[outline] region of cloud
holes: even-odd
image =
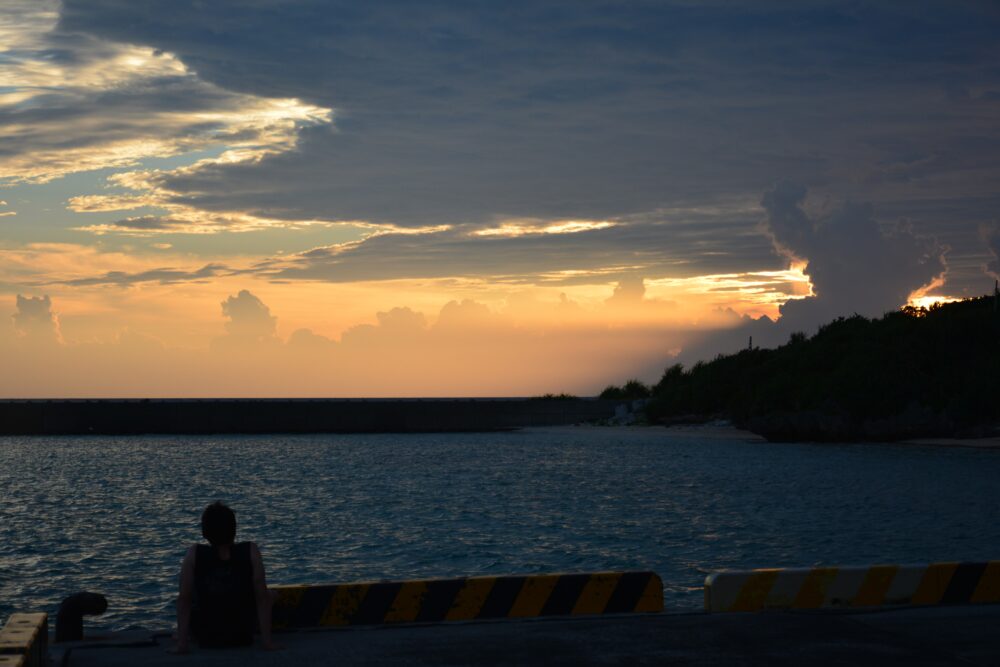
[[[678,211],[625,219],[610,227],[598,226],[574,232],[506,235],[481,235],[477,226],[462,226],[421,234],[382,233],[373,235],[361,241],[322,247],[259,264],[257,274],[273,279],[342,282],[412,278],[481,277],[493,280],[530,283],[605,282],[642,271],[644,275],[655,278],[780,267],[766,239],[756,230],[753,217],[744,212],[723,211],[713,215]]]
[[[508,234],[495,220],[537,220],[538,230],[553,221],[580,220],[601,224],[678,205],[704,206],[726,198],[751,197],[790,173],[824,197],[873,202],[891,219],[908,218],[919,233],[946,238],[953,249],[949,286],[967,291],[977,278],[962,257],[977,251],[976,224],[1000,205],[995,186],[999,148],[991,92],[1000,88],[993,62],[1000,53],[994,37],[1000,18],[987,4],[860,6],[826,2],[732,4],[678,2],[617,4],[582,3],[571,11],[558,2],[512,2],[503,6],[443,2],[417,8],[407,2],[356,3],[298,0],[294,3],[178,0],[171,4],[137,5],[126,0],[64,0],[56,32],[105,45],[142,44],[152,52],[132,55],[149,78],[153,51],[184,69],[168,74],[212,91],[181,96],[229,108],[226,95],[291,100],[315,110],[291,120],[275,108],[257,115],[275,120],[281,149],[258,154],[249,139],[240,160],[210,160],[191,167],[142,172],[133,182],[169,212],[162,224],[177,231],[242,229],[212,221],[211,214],[240,214],[264,221],[355,221],[404,227],[474,225]],[[82,226],[96,233],[146,233],[118,223]]]
[[[633,306],[642,302],[645,296],[645,286],[643,276],[627,276],[621,280],[615,288],[613,294],[606,302],[610,307],[624,307]]]
[[[247,290],[241,290],[237,295],[231,296],[221,303],[222,313],[228,320],[225,325],[227,336],[213,340],[213,349],[226,349],[235,347],[277,343],[277,318],[271,315],[270,310],[259,298]]]
[[[224,160],[250,159],[295,146],[298,126],[330,122],[330,110],[288,99],[269,99],[228,91],[204,81],[173,55],[128,39],[116,44],[78,31],[61,29],[57,23],[59,4],[50,0],[11,0],[0,9],[0,31],[4,64],[4,87],[0,94],[0,126],[5,127],[4,148],[0,153],[0,183],[43,183],[78,171],[133,166],[146,157],[162,158],[196,150],[225,147]]]
[[[209,263],[196,270],[188,270],[168,268],[159,268],[133,273],[121,271],[109,271],[97,276],[84,277],[50,282],[45,284],[60,284],[72,286],[83,286],[106,285],[127,286],[151,282],[155,282],[162,285],[186,282],[201,282],[218,276],[232,275],[236,272],[223,265]],[[167,248],[171,247],[166,243]]]
[[[780,318],[776,322],[766,317],[756,319],[730,311],[725,313],[731,325],[690,344],[679,357],[681,362],[688,363],[745,348],[752,342],[756,347],[771,347],[784,343],[792,332],[812,333],[819,326],[837,317],[858,314],[868,317],[879,317],[906,304],[911,297],[941,283],[948,267],[944,257],[948,249],[933,238],[917,234],[902,221],[888,228],[875,220],[873,207],[868,204],[844,203],[814,214],[807,211],[807,188],[790,182],[783,182],[764,193],[761,204],[767,215],[761,227],[772,240],[775,251],[792,263],[801,263],[803,273],[811,282],[811,293],[799,295],[779,306]]]
[[[205,316],[216,311],[210,286],[237,291],[252,280],[260,287],[249,287],[254,294],[282,292],[297,300],[336,298],[338,312],[351,312],[349,319],[330,316],[341,326],[357,320],[365,310],[361,304],[375,299],[375,307],[383,311],[394,302],[385,295],[404,293],[408,302],[426,307],[428,303],[473,298],[484,300],[517,320],[557,323],[560,318],[577,323],[585,319],[595,324],[607,321],[697,321],[717,306],[733,306],[744,312],[776,314],[776,304],[808,292],[807,279],[797,269],[785,270],[765,238],[755,231],[751,220],[717,224],[703,217],[701,223],[622,223],[625,235],[611,236],[606,228],[568,234],[567,246],[559,245],[556,234],[522,235],[514,237],[480,237],[461,230],[416,234],[375,235],[366,241],[271,257],[221,257],[202,264],[188,253],[143,247],[121,251],[75,244],[32,244],[26,247],[0,248],[0,289],[53,288],[60,296],[107,314],[115,312],[125,325],[127,308],[143,308],[152,321],[161,307],[150,301],[154,297],[174,308],[170,317],[180,317],[181,304],[165,286],[183,286],[183,294],[199,294]],[[643,274],[645,297],[633,304],[622,303],[612,316],[602,306],[619,282],[633,280]],[[749,267],[772,264],[772,270],[718,273],[728,262]],[[301,315],[293,324],[314,326],[317,321]],[[731,252],[746,242],[744,259]],[[623,259],[634,264],[613,265]],[[568,298],[557,301],[560,291]]]
[[[318,354],[328,351],[338,344],[328,337],[317,334],[306,328],[294,330],[287,342],[288,347],[293,350],[299,350],[314,354]]]
[[[156,336],[128,325],[107,341],[70,339],[44,348],[0,339],[0,352],[9,362],[9,372],[0,376],[0,396],[338,396],[529,395],[565,391],[589,396],[623,375],[654,379],[670,356],[692,333],[668,324],[634,327],[610,326],[590,318],[587,312],[565,298],[537,305],[559,317],[559,321],[523,316],[534,307],[524,302],[497,309],[471,299],[450,300],[430,315],[404,305],[377,312],[373,322],[347,327],[337,339],[299,327],[285,340],[278,332],[278,321],[268,305],[249,290],[241,290],[221,303],[226,335],[204,340],[201,347],[176,347]],[[19,310],[32,314],[40,329],[52,331],[51,302],[47,297],[19,302]]]
[[[458,301],[454,300],[447,303],[442,307],[435,324],[435,330],[439,332],[474,331],[491,330],[495,336],[504,326],[487,305],[469,299]]]
[[[99,235],[112,234],[132,236],[150,236],[160,234],[214,234],[222,232],[242,233],[277,228],[293,230],[313,226],[330,226],[330,222],[311,220],[296,221],[265,219],[240,213],[205,213],[192,208],[159,202],[152,198],[145,205],[167,208],[173,212],[169,215],[146,215],[129,217],[107,223],[100,223],[80,226],[72,229]]]
[[[341,335],[341,344],[347,349],[363,349],[378,347],[383,349],[383,353],[392,353],[411,346],[427,332],[426,316],[407,307],[395,307],[388,311],[376,313],[377,324],[359,324],[348,329]]]
[[[72,288],[99,286],[127,287],[144,284],[202,283],[210,279],[240,274],[246,268],[232,267],[220,262],[198,263],[186,254],[165,254],[161,248],[154,253],[138,252],[130,248],[117,249],[73,243],[31,243],[24,245],[0,246],[0,290],[13,291],[26,287],[65,286]]]
[[[940,281],[947,268],[945,257],[947,249],[932,238],[916,234],[910,226],[901,221],[886,231],[876,220],[871,205],[848,203],[840,205],[821,215],[811,217],[803,207],[806,197],[805,187],[785,182],[766,192],[761,203],[767,214],[764,229],[774,242],[776,250],[790,258],[806,261],[803,272],[810,278],[815,296],[786,303],[781,310],[783,317],[805,326],[812,326],[837,316],[856,313],[866,316],[880,316],[905,304],[912,293]]]
[[[216,166],[195,177],[171,182],[211,207],[226,185],[250,206],[300,209],[294,217],[315,217],[317,212],[371,220],[462,222],[481,214],[564,216],[583,206],[584,217],[651,209],[700,183],[709,159],[716,177],[751,176],[746,186],[762,188],[775,172],[753,176],[748,164],[823,173],[823,160],[790,146],[822,147],[833,158],[840,140],[874,143],[861,124],[828,126],[826,134],[811,131],[821,121],[845,114],[825,103],[832,98],[850,104],[850,113],[880,117],[842,94],[853,91],[891,106],[894,123],[917,120],[909,100],[927,97],[928,81],[962,86],[991,79],[989,69],[968,64],[981,49],[992,51],[993,12],[974,6],[922,12],[906,8],[845,8],[823,3],[789,6],[767,3],[734,11],[730,5],[663,3],[608,8],[586,3],[570,11],[556,2],[513,2],[502,8],[446,2],[418,9],[405,2],[385,2],[359,7],[352,3],[303,0],[276,12],[272,5],[220,0],[209,9],[193,0],[180,0],[166,12],[137,7],[124,0],[98,3],[66,0],[61,11],[60,27],[122,42],[139,42],[167,50],[215,85],[246,94],[300,98],[320,107],[338,109],[337,133],[319,127],[305,133],[299,151],[254,165]],[[967,55],[965,60],[943,60],[942,48]],[[881,154],[877,160],[889,165],[909,158]],[[787,138],[780,148],[767,145],[783,133]]]
[[[456,4],[416,11],[403,2],[363,8],[305,1],[283,15],[240,4],[238,23],[213,9],[176,17],[149,11],[137,14],[126,4],[105,3],[100,7],[67,1],[60,20],[65,29],[82,30],[111,39],[144,40],[175,54],[207,80],[230,90],[276,95],[291,91],[318,106],[338,109],[335,133],[322,126],[302,131],[296,152],[242,165],[220,164],[150,175],[157,189],[205,210],[240,209],[261,217],[358,219],[402,225],[485,222],[495,217],[593,218],[647,211],[705,190],[706,176],[732,183],[741,178],[713,155],[722,145],[746,145],[746,135],[717,123],[699,122],[690,101],[675,102],[670,92],[691,90],[693,63],[679,52],[677,42],[688,42],[677,21],[700,23],[711,17],[684,17],[685,12],[637,8],[606,16],[594,11],[568,12],[552,4],[517,3],[510,11]],[[199,40],[206,24],[227,32],[228,40],[209,44]],[[246,57],[258,66],[232,67]],[[685,164],[663,158],[684,154]]]
[[[373,395],[515,395],[564,391],[592,395],[623,372],[651,376],[661,371],[661,364],[688,333],[667,327],[615,328],[593,322],[565,299],[546,305],[549,311],[557,310],[563,318],[559,323],[522,315],[532,306],[524,303],[500,311],[470,298],[446,302],[433,317],[407,307],[397,307],[377,314],[375,323],[354,326],[344,331],[336,348],[325,346],[335,373],[358,393]]]
[[[72,229],[106,237],[90,240],[96,248],[119,247],[133,237],[319,227],[311,240],[262,234],[251,239],[257,258],[121,257],[102,251],[48,265],[45,253],[2,251],[1,279],[9,292],[42,281],[129,297],[155,286],[245,276],[261,280],[251,290],[269,300],[263,282],[332,283],[345,290],[358,281],[452,281],[466,291],[445,297],[461,304],[473,284],[500,292],[529,286],[592,287],[593,304],[642,275],[647,293],[633,312],[651,312],[665,290],[692,290],[710,305],[756,304],[765,313],[789,296],[806,296],[786,257],[807,257],[819,297],[785,307],[785,318],[808,321],[857,302],[874,312],[934,270],[934,249],[921,246],[930,234],[951,246],[947,288],[968,291],[981,281],[982,248],[976,226],[999,210],[996,114],[998,15],[983,4],[925,7],[762,2],[735,8],[730,3],[580,3],[571,10],[557,2],[432,3],[257,2],[66,1],[61,4],[11,1],[0,12],[5,86],[0,92],[0,172],[34,183],[92,167],[138,170],[112,176],[109,190],[71,198],[70,210],[95,214]],[[823,251],[851,236],[820,229],[829,225],[867,232],[862,245],[898,253],[887,265],[899,283],[876,294],[844,294],[847,269]],[[812,200],[782,209],[792,218],[774,221],[786,255],[777,256],[755,227],[759,192],[789,174],[809,185]],[[823,206],[822,201],[871,201],[883,221],[910,219],[914,229],[893,231],[860,208]],[[197,149],[209,157],[191,166],[176,158],[141,167],[149,155],[174,155]],[[334,224],[356,225],[354,237],[322,228]],[[184,239],[183,249],[208,248],[207,240]],[[33,225],[31,214],[24,211],[8,224]],[[925,249],[929,258],[922,268],[907,263]],[[34,267],[6,257],[31,255]],[[432,328],[436,310],[421,302]],[[98,287],[146,286],[126,291]]]
[[[46,344],[55,344],[61,341],[58,317],[52,310],[51,298],[47,295],[40,297],[25,297],[17,294],[16,301],[16,311],[12,317],[14,329],[19,337],[31,343]]]

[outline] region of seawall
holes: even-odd
[[[562,425],[611,418],[621,401],[594,399],[470,398],[443,398],[439,399],[16,399],[0,400],[0,435],[117,434],[324,433],[465,432],[508,430],[521,427]]]

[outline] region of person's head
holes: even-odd
[[[220,501],[216,501],[205,508],[201,518],[202,536],[213,546],[219,546],[230,545],[234,542],[236,530],[236,518],[234,513],[230,508]]]

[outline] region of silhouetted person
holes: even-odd
[[[263,649],[270,650],[276,648],[271,639],[271,610],[275,594],[267,589],[263,562],[256,544],[252,542],[235,543],[236,519],[232,510],[220,501],[206,507],[201,518],[202,534],[211,545],[196,544],[189,548],[182,563],[177,611],[177,653],[188,652],[191,636],[202,647],[216,648],[252,645],[255,627],[259,627]]]

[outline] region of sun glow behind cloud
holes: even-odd
[[[533,234],[569,234],[615,227],[617,223],[609,221],[588,221],[582,220],[548,221],[530,220],[532,221],[511,220],[494,227],[488,227],[471,232],[473,236],[489,237],[493,236],[506,237],[515,237]]]
[[[942,304],[949,303],[961,300],[961,297],[955,297],[940,295],[925,295],[921,296],[911,297],[907,305],[919,308],[929,308],[936,304]]]
[[[786,302],[813,296],[812,285],[808,276],[803,273],[804,263],[793,263],[788,270],[704,275],[687,278],[670,278],[649,280],[650,292],[660,289],[679,290],[690,297],[711,302],[716,299],[740,313],[756,316],[766,315],[777,319],[779,307]]]

